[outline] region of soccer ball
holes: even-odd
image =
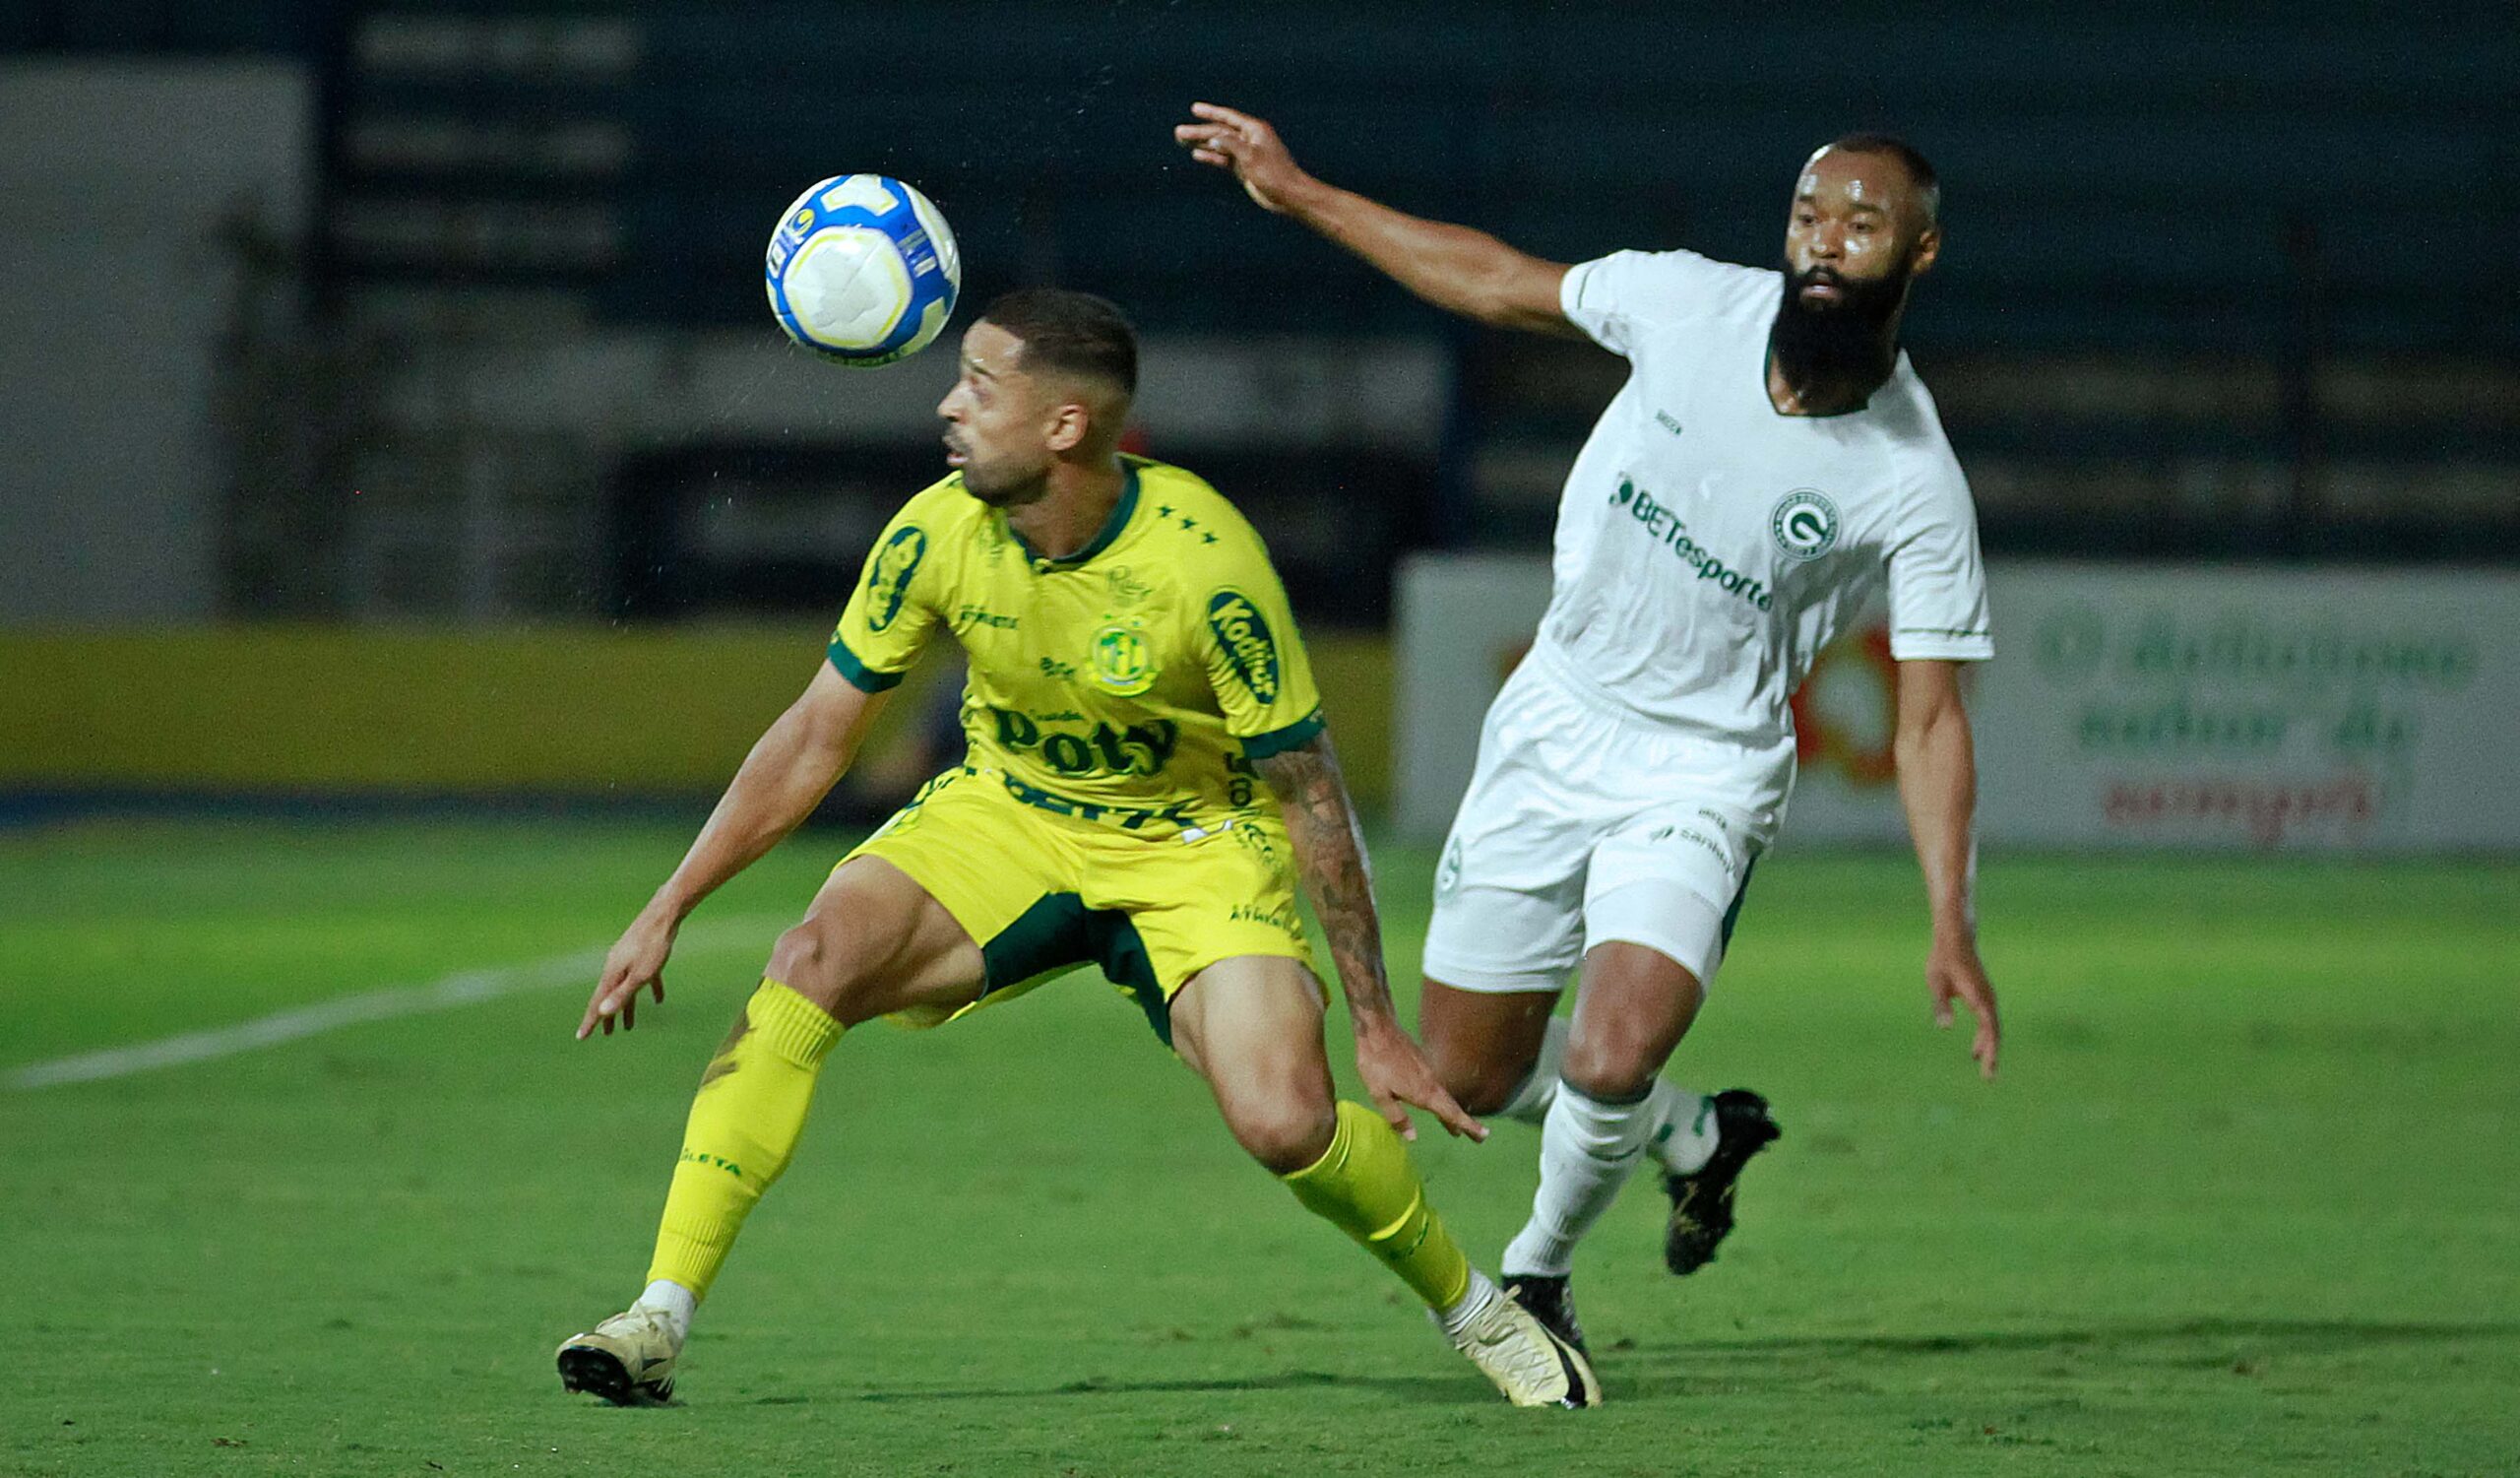
[[[806,191],[786,211],[766,250],[766,288],[770,305],[782,328],[795,343],[839,363],[859,367],[886,365],[915,353],[936,338],[952,314],[960,289],[960,255],[951,229],[933,204],[915,189],[891,177],[863,173],[822,180]]]

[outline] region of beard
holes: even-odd
[[[1771,335],[1771,352],[1789,380],[1799,385],[1854,382],[1876,384],[1885,378],[1895,362],[1897,344],[1891,328],[1904,302],[1910,275],[1904,262],[1893,276],[1871,281],[1851,280],[1822,265],[1798,276],[1789,264],[1782,266],[1783,289]],[[1804,288],[1823,280],[1843,294],[1835,303],[1806,304],[1799,295]]]
[[[1048,482],[1046,469],[1010,467],[1003,461],[984,464],[968,460],[962,470],[964,491],[987,507],[1001,510],[1025,505],[1038,500],[1047,492]]]

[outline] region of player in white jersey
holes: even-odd
[[[1542,1180],[1531,1219],[1505,1252],[1508,1287],[1575,1343],[1581,1339],[1567,1283],[1574,1247],[1646,1155],[1658,1161],[1673,1202],[1665,1254],[1675,1273],[1703,1265],[1732,1225],[1732,1187],[1744,1161],[1778,1133],[1762,1099],[1741,1089],[1703,1098],[1660,1079],[1721,962],[1756,858],[1774,841],[1796,772],[1790,697],[1820,650],[1885,591],[1897,673],[1896,765],[1934,925],[1926,974],[1935,1019],[1948,1026],[1956,998],[1976,1015],[1974,1059],[1992,1077],[1999,1039],[1993,993],[1974,943],[1973,750],[1956,669],[1992,654],[1974,508],[1934,408],[1897,340],[1911,286],[1939,253],[1938,189],[1930,164],[1900,140],[1857,134],[1816,151],[1796,178],[1781,271],[1724,265],[1684,251],[1617,253],[1572,267],[1532,257],[1475,229],[1411,217],[1309,176],[1263,119],[1203,102],[1174,134],[1199,161],[1230,170],[1259,206],[1302,222],[1436,305],[1497,327],[1587,337],[1631,361],[1631,377],[1601,418],[1569,473],[1556,525],[1552,596],[1533,648],[1487,714],[1475,774],[1440,859],[1420,1027],[1445,1083],[1467,1109],[1543,1124]],[[1572,1026],[1551,1021],[1558,991],[1581,969]]]

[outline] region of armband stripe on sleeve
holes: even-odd
[[[1317,710],[1294,723],[1267,734],[1245,738],[1241,740],[1246,759],[1262,759],[1296,748],[1308,743],[1323,732],[1326,726],[1322,714]]]
[[[892,689],[903,680],[905,674],[883,672],[869,668],[836,636],[827,649],[828,659],[832,667],[846,679],[862,691],[872,694]]]

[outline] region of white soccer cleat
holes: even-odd
[[[1483,1308],[1447,1335],[1454,1347],[1470,1358],[1513,1404],[1523,1407],[1552,1406],[1573,1409],[1601,1405],[1603,1392],[1582,1351],[1553,1335],[1539,1319],[1509,1297],[1495,1292]]]
[[[670,1399],[678,1348],[667,1313],[635,1306],[563,1342],[556,1354],[557,1366],[566,1390],[591,1392],[615,1405],[662,1404]]]

